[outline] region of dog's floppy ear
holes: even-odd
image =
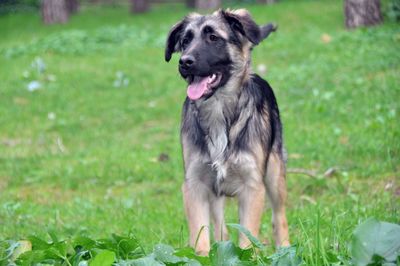
[[[277,24],[270,23],[265,25],[264,25],[260,27],[260,38],[261,38],[260,42],[268,37],[271,32],[275,32],[276,31],[278,27]]]
[[[277,29],[276,25],[270,24],[259,27],[252,18],[248,11],[244,9],[234,10],[235,11],[225,10],[227,11],[222,10],[220,11],[222,15],[226,20],[230,26],[232,30],[238,32],[245,37],[251,42],[255,45],[259,44],[263,40],[268,37],[269,34]]]
[[[167,38],[165,52],[165,59],[168,63],[169,62],[174,52],[178,51],[179,47],[179,42],[182,33],[186,24],[186,19],[183,19],[183,20],[174,25],[170,31]]]

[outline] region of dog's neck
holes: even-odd
[[[236,115],[238,103],[240,98],[243,87],[250,79],[252,71],[250,65],[250,59],[241,65],[235,65],[231,73],[231,75],[227,83],[222,87],[218,88],[216,92],[211,97],[204,99],[200,99],[194,102],[199,115],[199,122],[205,132],[206,132],[213,128],[212,125],[216,123],[220,123],[224,125],[224,127],[229,126]]]
[[[194,103],[199,114],[199,122],[202,127],[206,132],[214,128],[215,124],[220,124],[225,126],[228,122],[229,125],[231,121],[234,118],[237,105],[243,85],[244,81],[244,76],[242,75],[236,76],[232,75],[228,82],[224,86],[219,88],[212,96],[206,99],[202,99],[198,100]]]

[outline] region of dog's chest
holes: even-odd
[[[230,118],[231,115],[234,111],[235,104],[225,101],[221,101],[214,99],[212,99],[206,104],[201,105],[199,109],[198,116],[199,123],[205,134],[205,138],[208,154],[215,170],[220,169],[220,173],[224,171],[222,166],[226,161],[229,156],[230,150],[229,144],[233,142],[230,138],[229,133],[231,125]]]
[[[250,153],[243,152],[232,156],[226,160],[224,165],[225,169],[223,170],[225,174],[222,179],[217,178],[213,180],[213,188],[216,194],[219,195],[234,196],[238,194],[243,189],[247,187],[255,187],[262,182],[262,176],[259,175],[259,170],[257,166],[256,162],[254,158]]]
[[[245,130],[246,121],[249,119],[250,113],[239,114],[239,119],[232,125],[232,117],[234,113],[236,105],[222,102],[215,102],[211,105],[213,109],[208,109],[208,106],[202,106],[202,109],[199,109],[199,121],[201,126],[205,133],[205,140],[212,167],[215,173],[213,182],[215,190],[217,194],[235,195],[240,187],[243,187],[243,183],[253,182],[250,177],[255,170],[256,166],[254,160],[250,154],[241,150],[234,146],[240,132]]]

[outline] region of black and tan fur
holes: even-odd
[[[288,228],[285,211],[286,190],[284,152],[282,137],[282,126],[280,120],[278,107],[273,91],[267,82],[252,72],[250,64],[252,48],[263,40],[276,28],[272,25],[258,26],[246,10],[225,11],[221,10],[209,15],[190,14],[172,28],[168,37],[165,54],[165,60],[170,61],[173,52],[181,52],[179,70],[182,76],[190,83],[197,77],[201,78],[216,74],[217,84],[206,85],[211,87],[201,98],[194,100],[186,98],[183,108],[181,134],[185,172],[185,180],[182,188],[186,214],[188,219],[190,234],[190,244],[194,247],[198,236],[196,251],[203,254],[209,252],[210,246],[209,225],[212,218],[215,230],[214,235],[216,240],[223,240],[228,237],[223,215],[224,198],[234,196],[238,198],[240,223],[254,235],[258,235],[266,194],[269,197],[273,212],[273,224],[276,246],[289,246]],[[239,246],[244,247],[249,245],[248,239],[241,234]]]

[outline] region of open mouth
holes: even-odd
[[[205,77],[200,76],[196,76],[190,75],[187,79],[189,83],[187,90],[187,94],[190,99],[192,100],[196,100],[200,98],[205,95],[207,95],[212,92],[213,89],[217,87],[220,83],[222,78],[222,74],[220,73],[214,73],[210,75]]]

